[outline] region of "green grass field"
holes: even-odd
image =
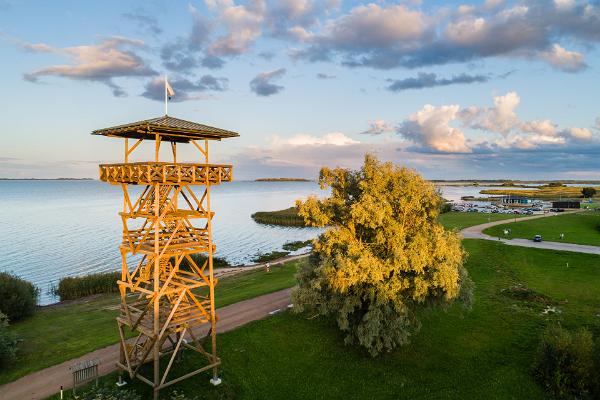
[[[92,351],[118,342],[119,338],[115,320],[117,313],[116,307],[119,303],[118,295],[110,294],[95,297],[76,303],[42,308],[32,317],[9,327],[23,341],[20,345],[19,356],[13,368],[0,370],[0,385],[30,373],[82,355]],[[299,263],[307,262],[303,259],[289,262],[280,267],[275,265],[268,274],[261,269],[247,272],[221,280],[216,288],[216,306],[222,307],[233,303],[276,291],[292,286],[295,281],[294,277]]]
[[[497,214],[474,213],[460,212],[447,212],[449,213],[440,214],[439,221],[446,229],[456,229],[460,230],[472,226],[494,221],[503,220],[515,219],[515,217],[519,218],[523,215]]]
[[[600,224],[600,212],[593,211],[570,214],[565,214],[543,218],[519,222],[506,225],[500,225],[489,228],[483,231],[488,235],[500,237],[505,237],[503,232],[506,227],[512,230],[510,237],[531,239],[534,235],[541,234],[544,241],[561,241],[569,243],[600,246],[600,231],[598,227]],[[564,233],[564,239],[560,239],[559,234]]]
[[[210,399],[236,398],[247,399],[380,399],[544,399],[549,397],[532,378],[530,371],[540,334],[548,324],[558,322],[570,329],[586,326],[596,335],[600,335],[600,295],[600,261],[598,256],[592,255],[506,246],[500,243],[477,240],[464,240],[469,255],[467,267],[476,285],[474,310],[467,312],[456,306],[447,311],[424,311],[421,318],[423,327],[410,344],[392,354],[374,359],[360,349],[344,346],[342,336],[331,321],[310,316],[285,313],[249,324],[237,330],[219,335],[219,352],[223,362],[221,376],[224,382],[219,388],[209,386],[207,374],[186,381],[174,387],[192,396]],[[527,300],[512,295],[510,289],[520,284],[537,293],[536,300]],[[541,313],[548,303],[558,308],[561,313],[545,315]],[[148,399],[147,386],[135,381],[133,385]],[[176,367],[181,371],[197,359],[186,356],[185,361]],[[107,384],[114,384],[115,375],[102,379]]]

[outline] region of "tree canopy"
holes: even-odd
[[[469,305],[471,301],[472,282],[463,266],[464,254],[458,233],[445,230],[437,220],[442,200],[432,183],[426,181],[413,170],[399,167],[391,163],[381,163],[373,156],[366,154],[364,164],[360,170],[321,168],[319,182],[322,189],[331,188],[331,195],[324,199],[309,197],[305,202],[297,201],[299,212],[309,226],[329,227],[315,242],[310,262],[298,272],[299,284],[293,294],[294,309],[299,312],[308,311],[336,317],[339,328],[346,334],[345,341],[363,346],[374,356],[408,342],[410,336],[420,328],[416,310],[433,305],[448,306],[458,299]]]
[[[597,192],[597,191],[595,188],[591,187],[586,187],[582,188],[582,196],[585,198],[591,198],[595,196]]]

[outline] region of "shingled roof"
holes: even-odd
[[[132,138],[154,140],[156,133],[160,135],[162,140],[176,142],[187,142],[198,139],[207,139],[220,140],[224,138],[239,137],[238,133],[193,122],[172,117],[165,114],[165,116],[111,127],[92,131],[92,135],[100,135],[114,137]]]

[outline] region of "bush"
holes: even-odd
[[[4,314],[0,313],[0,367],[2,368],[10,366],[14,361],[16,357],[17,347],[17,342],[13,334],[8,331],[8,317]]]
[[[284,250],[289,251],[296,251],[309,246],[313,243],[311,239],[304,241],[293,241],[285,243],[282,247]]]
[[[87,275],[79,277],[66,277],[61,279],[58,285],[58,287],[53,289],[53,294],[58,295],[61,301],[66,300],[72,300],[96,294],[118,292],[117,280],[121,279],[121,272],[110,272],[108,273],[99,273]]]
[[[255,255],[252,261],[256,263],[263,263],[268,262],[282,258],[288,255],[290,253],[287,251],[273,251],[268,253]]]
[[[0,275],[0,312],[4,313],[12,321],[16,321],[31,315],[35,312],[39,290],[31,283],[9,273],[3,272]]]
[[[553,326],[546,330],[542,337],[534,367],[535,374],[542,384],[559,398],[584,398],[589,396],[594,384],[594,345],[591,333],[585,329],[572,333],[559,326]]]
[[[440,210],[440,214],[447,213],[452,211],[452,203],[446,202],[445,202],[441,205]]]
[[[85,400],[141,400],[141,396],[133,390],[122,389],[112,386],[106,386],[102,387],[93,387],[82,394],[78,399]]]
[[[231,265],[225,258],[217,257],[213,256],[213,268],[220,268],[231,267]],[[203,253],[193,253],[195,254],[190,254],[190,256],[198,266],[198,267],[202,268],[203,264],[207,259],[207,255]],[[180,264],[180,268],[186,270],[191,270],[191,267],[187,264],[189,264],[185,257]],[[173,264],[175,263],[173,260]]]

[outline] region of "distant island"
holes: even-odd
[[[254,180],[257,182],[310,182],[310,180],[309,179],[299,178],[261,178]]]

